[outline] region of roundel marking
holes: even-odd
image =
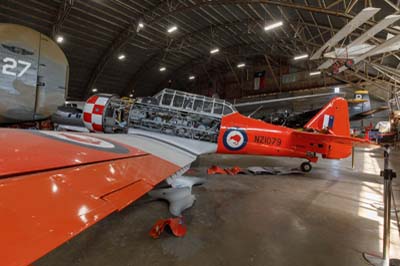
[[[106,151],[120,154],[124,154],[129,153],[128,149],[115,143],[110,142],[99,138],[86,135],[77,134],[62,132],[40,131],[40,135],[44,135],[51,138],[61,141],[73,144],[102,151]]]
[[[237,151],[245,147],[248,141],[248,137],[245,131],[245,130],[238,128],[230,128],[224,133],[223,138],[223,143],[225,147],[229,150],[233,151]]]
[[[111,149],[115,148],[115,145],[109,142],[102,140],[101,139],[88,136],[71,134],[72,133],[63,133],[65,132],[55,135],[53,135],[58,137],[61,139],[65,140],[79,144],[86,145],[99,148]]]

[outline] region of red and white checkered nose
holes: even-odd
[[[100,95],[92,95],[87,101],[84,107],[83,114],[83,121],[85,126],[91,131],[99,132],[103,132],[103,116],[104,110],[107,104],[111,97]]]

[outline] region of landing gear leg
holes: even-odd
[[[311,166],[310,162],[303,162],[300,167],[303,172],[310,172],[312,169],[312,164]]]

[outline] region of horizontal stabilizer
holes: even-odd
[[[344,136],[340,136],[328,134],[318,134],[300,131],[296,131],[292,134],[298,138],[308,142],[313,141],[316,143],[335,144],[347,145],[361,147],[368,147],[375,148],[378,146],[373,143],[372,144],[369,140]]]

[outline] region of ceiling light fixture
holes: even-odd
[[[63,43],[64,41],[64,37],[62,36],[57,36],[56,41],[58,43]]]
[[[277,22],[269,25],[266,25],[264,28],[265,31],[268,31],[282,26],[283,24],[283,22],[281,21]]]
[[[189,80],[194,80],[195,78],[194,74],[193,76],[192,74],[190,77],[189,75]]]
[[[161,72],[162,72],[166,71],[166,67],[162,67],[158,70]]]
[[[129,97],[132,98],[133,98],[133,94],[130,94]]]
[[[219,52],[220,51],[219,48],[215,48],[215,49],[210,50],[210,54],[214,54]]]
[[[170,33],[176,32],[175,31],[179,28],[176,26],[170,26],[172,27],[168,28],[167,32]]]
[[[295,55],[294,60],[299,60],[303,59],[308,58],[308,54],[301,54],[303,55],[296,56]]]
[[[127,57],[123,54],[120,54],[118,57],[119,60],[123,60]]]
[[[335,87],[334,89],[334,93],[340,93],[340,87]]]
[[[315,72],[310,72],[309,75],[312,76],[320,75],[321,73],[321,71],[313,71]]]
[[[138,28],[144,28],[144,23],[143,22],[139,22],[138,26],[140,27]]]
[[[239,68],[241,68],[245,67],[245,63],[240,63],[236,66]]]
[[[93,92],[97,92],[99,90],[97,88],[93,88],[92,91]]]

